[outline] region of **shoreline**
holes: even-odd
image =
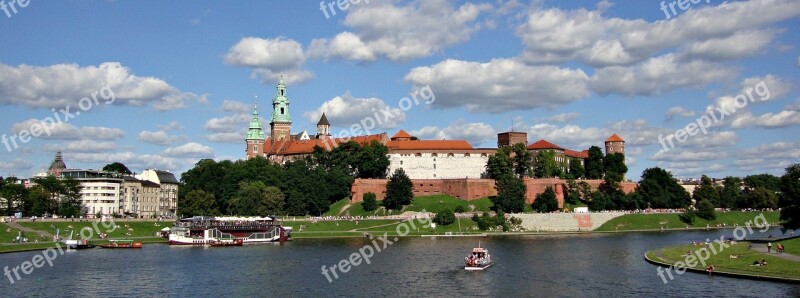
[[[800,278],[795,278],[780,276],[751,274],[743,273],[738,273],[715,269],[712,276],[719,275],[717,276],[756,280],[760,280],[778,282],[787,283],[800,284]],[[674,265],[667,262],[652,259],[647,255],[654,252],[656,250],[652,250],[644,253],[644,258],[648,263],[665,268],[669,268]],[[709,274],[705,269],[700,269],[687,267],[684,269],[689,272],[707,275]]]

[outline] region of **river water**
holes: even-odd
[[[686,273],[665,284],[657,274],[656,267],[643,261],[643,253],[652,249],[730,235],[730,230],[540,236],[513,236],[470,238],[401,238],[372,256],[368,265],[363,260],[346,273],[337,270],[338,279],[329,273],[331,282],[322,273],[322,266],[329,268],[373,242],[366,238],[297,240],[281,245],[259,245],[220,248],[178,247],[152,243],[139,250],[113,250],[95,249],[64,253],[53,260],[53,267],[45,265],[11,283],[8,276],[0,276],[0,297],[130,296],[141,297],[280,296],[299,297],[338,296],[373,297],[377,296],[432,297],[492,296],[499,297],[604,297],[637,296],[724,297],[735,296],[772,297],[800,297],[800,285],[738,279],[692,273]],[[491,252],[495,265],[483,272],[463,272],[463,258],[479,242]],[[42,251],[0,254],[0,266],[17,267]],[[779,235],[779,230],[770,230],[771,234]],[[375,239],[380,248],[384,245]]]

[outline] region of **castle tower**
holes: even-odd
[[[616,153],[625,154],[625,150],[624,145],[625,141],[614,132],[605,142],[605,149],[606,155],[612,154]]]
[[[63,160],[63,156],[61,151],[57,151],[54,161],[51,164],[48,171],[48,174],[56,177],[60,176],[60,173],[67,168],[64,161]]]
[[[276,88],[277,89],[277,93],[273,100],[273,110],[270,124],[271,130],[271,138],[273,142],[291,138],[291,119],[289,111],[289,101],[286,95],[286,86],[282,76]]]
[[[247,145],[246,152],[246,158],[249,159],[258,156],[263,156],[263,151],[265,139],[257,108],[257,97],[255,105],[254,103],[254,108],[247,135],[246,141]]]
[[[512,132],[507,132],[499,133],[497,138],[498,138],[497,146],[500,148],[508,146],[512,146],[518,143],[522,143],[523,145],[527,146],[527,133],[523,132],[516,132],[510,131]]]
[[[322,138],[329,137],[330,135],[330,124],[324,112],[323,113],[317,125],[317,131],[316,129],[317,138]]]

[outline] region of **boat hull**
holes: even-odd
[[[469,271],[481,271],[486,269],[492,265],[492,263],[488,263],[488,264],[481,266],[466,266],[465,265],[464,270]]]

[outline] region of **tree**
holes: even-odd
[[[562,173],[560,164],[556,162],[555,156],[555,152],[552,150],[542,150],[538,152],[538,153],[534,162],[535,166],[533,171],[534,173],[534,177],[538,178],[559,177]]]
[[[375,193],[369,192],[364,194],[363,199],[362,206],[363,210],[368,212],[373,211],[377,209],[377,204],[376,197]]]
[[[449,209],[445,208],[445,209],[436,214],[433,220],[436,224],[444,226],[449,225],[455,222],[456,218],[454,212]]]
[[[778,204],[778,199],[776,194],[771,190],[765,187],[757,187],[748,193],[744,195],[744,205],[738,207],[743,208],[768,209],[771,209],[777,208]]]
[[[618,182],[623,180],[626,173],[627,173],[628,169],[624,162],[625,158],[623,154],[619,153],[613,153],[606,155],[603,159],[603,163],[605,175],[609,177],[613,180]]]
[[[115,163],[108,164],[102,168],[103,171],[110,172],[115,172],[121,174],[125,174],[129,175],[133,173],[123,164],[119,162],[113,162]]]
[[[466,208],[462,205],[459,205],[455,207],[454,212],[457,213],[462,213],[466,212]]]
[[[757,175],[752,175],[748,176],[743,179],[746,187],[750,189],[754,189],[760,187],[776,192],[779,191],[781,182],[780,178],[770,174],[759,174]]]
[[[711,179],[704,174],[701,178],[701,182],[699,186],[695,188],[693,192],[692,197],[696,202],[700,202],[705,200],[709,202],[714,206],[720,206],[720,200],[719,187],[713,184]],[[703,218],[700,214],[697,215]]]
[[[513,168],[514,174],[518,177],[529,176],[531,171],[532,156],[523,143],[518,143],[512,146],[512,150],[514,154],[513,163]]]
[[[608,175],[608,172],[605,178],[604,176],[604,181],[599,185],[598,190],[600,194],[604,197],[607,210],[632,209],[638,209],[639,206],[624,206],[623,201],[625,197],[625,194],[621,187],[620,182],[613,177],[615,175]]]
[[[218,209],[216,200],[212,194],[202,190],[191,190],[182,201],[178,201],[184,205],[178,208],[179,212],[185,216],[210,216],[219,215],[220,213]]]
[[[670,173],[665,170],[657,167],[647,169],[642,173],[642,178],[636,191],[645,201],[648,207],[657,208],[682,208],[689,205],[691,201],[689,194],[677,182]]]
[[[783,222],[782,224],[785,229],[796,229],[800,228],[800,164],[794,164],[786,168],[786,172],[781,178],[781,183],[780,187],[781,193],[780,199],[781,213],[780,218]]]
[[[551,186],[547,186],[544,192],[537,195],[534,201],[531,206],[533,210],[542,213],[547,213],[552,212],[558,210],[558,204],[555,192]]]
[[[45,188],[40,185],[37,185],[29,189],[26,205],[27,209],[25,213],[30,215],[41,216],[52,212],[54,204],[50,194]]]
[[[486,171],[488,178],[496,180],[505,175],[510,175],[513,171],[513,162],[510,156],[511,148],[509,147],[502,147],[498,148],[497,152],[489,157],[487,161]]]
[[[696,212],[691,206],[687,206],[682,214],[679,215],[679,219],[683,222],[687,224],[693,224],[696,216]]]
[[[707,199],[703,199],[697,203],[697,208],[696,215],[701,218],[708,220],[712,220],[716,219],[715,209],[714,208],[714,204],[710,201]]]
[[[596,146],[593,146],[589,148],[588,157],[585,162],[584,166],[585,170],[585,177],[588,179],[601,179],[604,175],[604,171],[603,154],[600,148]]]
[[[578,179],[582,178],[585,174],[585,170],[582,164],[582,160],[578,158],[570,158],[569,161],[569,166],[568,173],[567,175],[568,179]]]
[[[387,209],[398,210],[402,209],[403,205],[407,205],[410,204],[413,198],[413,184],[402,168],[398,168],[390,178],[387,184],[387,192],[386,197],[383,203]]]
[[[742,186],[742,179],[735,177],[729,176],[724,179],[723,183],[723,187],[720,191],[720,198],[718,206],[722,208],[733,208],[741,201],[742,195],[741,184]]]
[[[496,180],[496,187],[498,192],[497,196],[489,197],[498,211],[509,212],[520,212],[524,211],[526,187],[521,178],[518,178],[511,175],[506,175]]]
[[[59,213],[62,217],[79,217],[82,213],[82,204],[80,200],[81,196],[81,187],[80,182],[72,178],[61,179],[63,193],[60,194]]]
[[[23,186],[25,185],[15,183],[17,178],[9,177],[4,180],[2,187],[0,187],[0,197],[6,198],[6,204],[5,208],[7,215],[11,215],[15,211],[23,211],[27,212],[27,209],[25,207],[27,201],[28,195],[28,190]]]
[[[256,214],[263,216],[270,215],[277,215],[284,214],[285,200],[285,196],[278,187],[270,186],[265,188],[263,196],[261,200],[259,201]]]
[[[384,145],[375,140],[360,148],[356,162],[357,162],[355,166],[358,174],[358,178],[370,179],[379,178],[385,178],[390,162],[387,156],[388,154],[388,148]]]

